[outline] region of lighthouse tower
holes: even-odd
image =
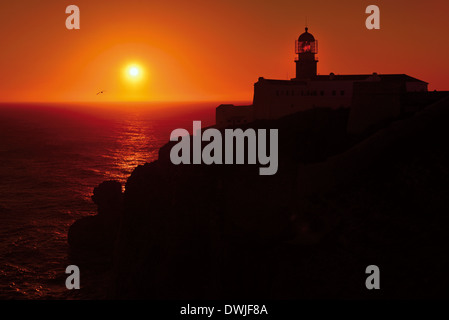
[[[317,61],[314,55],[318,53],[318,43],[312,34],[308,32],[307,26],[304,33],[300,35],[298,39],[295,43],[295,52],[297,55],[297,59],[295,60],[296,66],[296,79],[313,79],[317,74]]]

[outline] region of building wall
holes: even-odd
[[[352,99],[353,81],[274,81],[259,79],[254,88],[254,98],[253,103],[255,110],[255,119],[276,119],[286,115],[312,108],[326,107],[331,108],[349,107]]]
[[[230,104],[223,104],[216,108],[216,127],[221,128],[225,128],[225,127],[242,125],[254,121],[254,109],[252,105],[248,106],[237,106]]]
[[[350,130],[358,131],[363,130],[371,125],[370,120],[374,122],[393,117],[400,111],[400,104],[398,92],[427,92],[427,83],[416,81],[408,81],[399,77],[395,80],[390,77],[383,78],[375,73],[362,79],[356,76],[351,80],[341,79],[335,79],[332,74],[324,80],[272,80],[261,78],[254,84],[253,106],[220,105],[216,111],[216,127],[234,126],[251,122],[255,120],[277,119],[287,115],[313,108],[355,108],[351,113],[354,119],[360,120],[360,129],[353,119]]]
[[[359,82],[354,84],[354,91],[353,100],[349,116],[348,127],[348,133],[355,134],[363,133],[371,129],[376,129],[376,126],[381,126],[385,123],[400,116],[402,108],[402,99],[406,91],[406,84],[393,82]]]
[[[428,84],[424,82],[407,82],[406,85],[406,91],[409,92],[427,92],[428,90]]]

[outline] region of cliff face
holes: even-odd
[[[111,294],[113,298],[195,299],[234,298],[302,298],[421,297],[440,296],[449,285],[445,270],[449,265],[446,255],[449,241],[445,228],[448,224],[447,206],[449,152],[444,138],[449,130],[445,123],[449,115],[449,102],[443,101],[410,119],[398,122],[370,137],[346,135],[348,114],[346,110],[311,110],[274,121],[253,123],[252,128],[279,128],[279,170],[275,176],[259,176],[258,165],[172,165],[169,159],[170,144],[161,148],[159,160],[136,168],[128,180],[123,198],[123,207],[117,233],[113,232],[114,244]],[[374,293],[365,288],[365,268],[372,263],[381,268],[381,290]]]
[[[274,274],[276,255],[280,244],[292,238],[294,233],[291,221],[297,211],[295,202],[296,184],[296,165],[297,157],[309,160],[325,158],[326,144],[334,145],[333,140],[343,140],[348,111],[323,110],[306,113],[306,119],[286,119],[279,134],[285,138],[280,141],[279,170],[275,176],[259,176],[259,165],[172,165],[169,159],[170,143],[161,149],[158,161],[137,168],[127,181],[124,204],[125,211],[116,254],[120,261],[116,266],[115,294],[119,297],[177,298],[200,298],[245,296],[256,292],[262,296],[269,294],[269,281],[263,280]],[[256,127],[279,127],[277,122],[256,123]],[[300,140],[309,140],[309,144],[299,151]],[[330,126],[327,132],[321,131],[326,125]],[[299,122],[303,122],[304,126],[293,126]]]

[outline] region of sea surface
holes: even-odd
[[[192,132],[192,120],[201,120],[203,128],[214,124],[215,110],[219,103],[202,103],[100,104],[96,105],[76,104],[0,104],[0,299],[66,299],[70,297],[65,285],[65,268],[70,264],[68,258],[67,232],[69,227],[76,219],[96,213],[96,207],[91,199],[93,188],[105,180],[118,180],[124,185],[127,178],[137,165],[156,160],[158,156],[158,149],[168,141],[171,131],[177,128],[184,128]]]

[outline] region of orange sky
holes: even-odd
[[[379,1],[347,0],[335,1],[313,0],[152,0],[70,0],[18,0],[0,2],[0,101],[126,101],[130,100],[167,101],[206,100],[222,101],[252,100],[253,84],[259,76],[282,79],[294,77],[294,41],[304,29],[306,15],[308,19],[309,30],[319,41],[318,72],[322,74],[373,73],[406,73],[431,83],[429,89],[449,90],[449,40],[449,0],[411,0]],[[365,27],[365,7],[371,4],[377,4],[381,10],[381,30],[368,31]],[[81,11],[81,30],[68,31],[65,27],[65,7],[72,4],[78,5]],[[128,82],[123,75],[123,67],[135,61],[145,69],[145,79],[137,83]],[[99,90],[104,90],[105,94],[95,95]]]

